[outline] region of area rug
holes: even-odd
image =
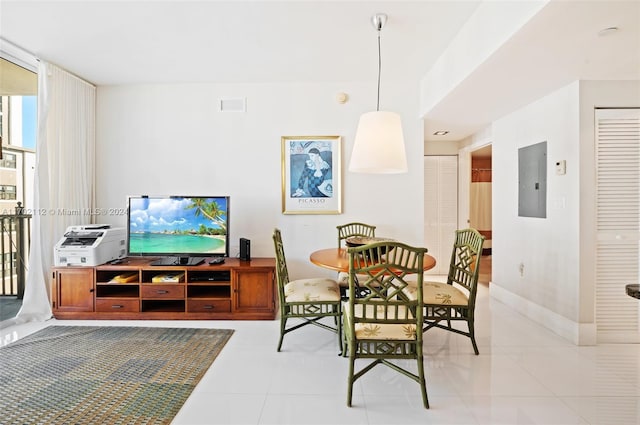
[[[50,326],[0,349],[0,423],[5,424],[78,424],[169,424],[206,371],[232,335],[234,330],[177,328]]]

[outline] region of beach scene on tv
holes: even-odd
[[[227,199],[223,197],[214,198],[194,197],[178,197],[150,198],[129,198],[129,254],[178,254],[182,253],[217,254],[225,254],[227,233]]]

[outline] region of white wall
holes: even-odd
[[[347,171],[355,131],[360,113],[375,109],[375,85],[347,83],[303,84],[177,84],[98,87],[97,100],[97,208],[125,207],[127,195],[139,194],[160,195],[230,195],[230,231],[232,255],[237,255],[239,237],[251,239],[253,256],[273,256],[272,231],[276,226],[282,229],[292,279],[312,274],[335,275],[310,264],[308,258],[311,251],[337,245],[336,225],[351,221],[361,221],[378,225],[377,235],[392,237],[413,244],[421,244],[423,232],[423,123],[418,117],[418,86],[405,83],[385,83],[383,107],[401,113],[410,173],[397,175],[352,174]],[[343,214],[338,215],[282,215],[281,210],[281,136],[342,135]],[[247,97],[247,113],[218,112],[216,103],[220,97]],[[95,220],[125,226],[125,216],[107,216]],[[350,99],[344,106],[334,101],[337,92],[347,92]]]
[[[447,155],[457,155],[458,151],[458,146],[455,142],[447,141],[424,141],[424,154],[428,156]]]
[[[519,310],[572,339],[571,325],[578,322],[580,281],[579,254],[580,233],[579,228],[580,190],[579,83],[575,82],[493,123],[493,240],[492,295],[510,304]],[[547,218],[518,217],[518,148],[547,141]],[[566,175],[556,176],[553,165],[557,160],[566,160],[567,168]],[[520,273],[520,265],[524,266],[523,274]]]
[[[594,108],[599,107],[640,107],[640,81],[582,81],[573,83],[493,123],[492,129],[493,147],[493,270],[491,295],[577,344],[584,345],[595,344],[595,201]],[[518,217],[518,164],[518,148],[543,141],[548,142],[547,187],[547,219]],[[566,159],[567,173],[561,176],[555,174],[554,162]],[[524,276],[520,275],[519,264],[524,264]]]

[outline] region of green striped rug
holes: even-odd
[[[199,381],[231,336],[234,330],[179,328],[50,326],[0,349],[0,423],[5,424],[169,424]]]

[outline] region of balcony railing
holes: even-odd
[[[0,214],[0,251],[2,255],[0,258],[0,296],[15,296],[19,299],[23,299],[30,245],[31,220],[32,216],[29,214],[24,214],[24,209],[19,201],[15,209],[15,214]]]

